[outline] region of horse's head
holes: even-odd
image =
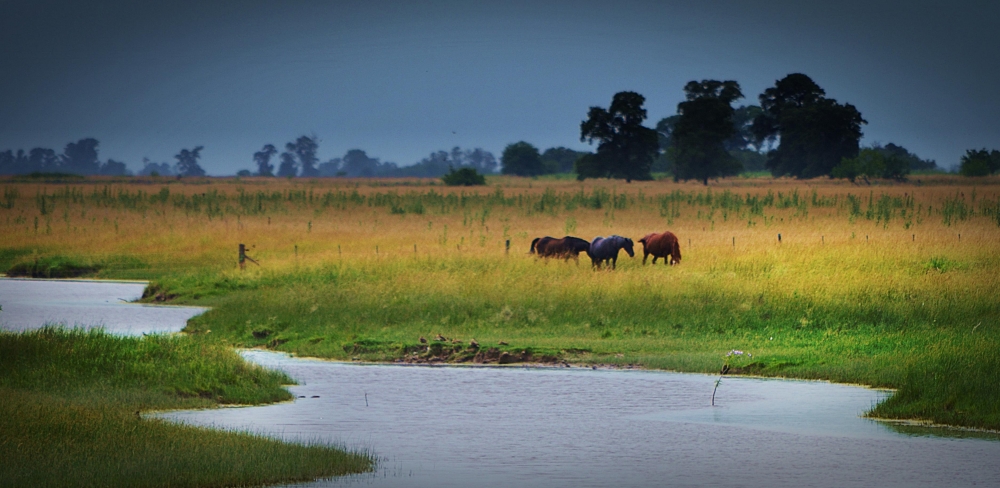
[[[629,238],[624,238],[623,247],[629,256],[630,257],[634,257],[634,252],[633,248],[634,244],[632,240]]]

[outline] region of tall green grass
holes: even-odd
[[[291,396],[281,385],[292,382],[287,376],[247,363],[228,347],[184,337],[152,336],[141,338],[113,337],[100,332],[49,328],[20,334],[0,333],[0,454],[0,480],[9,486],[246,486],[311,479],[367,471],[374,463],[368,454],[346,452],[334,446],[290,444],[251,433],[220,431],[181,425],[141,416],[142,410],[209,407],[222,403],[251,404],[288,400]]]

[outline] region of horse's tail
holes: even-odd
[[[536,250],[535,247],[538,242],[541,238],[535,238],[531,243],[529,254],[535,254]]]

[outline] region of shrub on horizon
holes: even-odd
[[[443,182],[449,186],[471,186],[484,185],[486,184],[484,175],[479,174],[474,168],[465,167],[465,168],[456,169],[452,168],[449,172],[442,177]]]

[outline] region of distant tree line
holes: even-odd
[[[315,136],[303,136],[285,145],[285,151],[279,155],[276,146],[267,143],[261,150],[254,153],[252,157],[258,171],[249,174],[256,176],[305,177],[441,177],[453,169],[470,168],[484,174],[496,173],[498,164],[491,152],[478,148],[464,150],[456,146],[450,151],[437,151],[413,165],[402,167],[392,162],[383,162],[367,155],[365,151],[358,149],[348,150],[343,157],[336,158],[320,163],[317,154],[320,140]],[[278,167],[275,173],[274,156],[278,156]]]
[[[653,129],[643,125],[647,117],[644,95],[629,91],[615,93],[608,108],[591,106],[580,126],[580,141],[598,145],[593,153],[555,146],[542,151],[525,140],[506,145],[499,161],[488,150],[455,148],[433,152],[413,165],[403,166],[371,157],[361,149],[349,149],[343,156],[321,162],[318,156],[319,137],[303,135],[283,146],[283,150],[269,143],[251,156],[257,171],[241,170],[239,176],[288,177],[443,177],[456,184],[480,180],[474,175],[502,174],[528,176],[574,172],[578,178],[616,178],[628,181],[651,179],[654,172],[671,174],[674,180],[696,180],[708,185],[708,180],[751,171],[767,171],[777,177],[812,178],[822,176],[867,181],[876,178],[904,180],[911,171],[937,171],[936,161],[922,159],[895,143],[860,148],[864,118],[855,106],[827,97],[825,91],[805,74],[793,73],[777,81],[758,96],[760,105],[733,105],[745,96],[736,80],[689,81],[683,88],[686,99],[677,105],[676,114],[660,119]],[[98,159],[98,140],[90,138],[67,144],[61,154],[46,148],[0,152],[0,174],[67,173],[86,175],[130,175],[124,162]],[[205,176],[199,163],[202,146],[180,150],[172,164],[144,159],[139,175]],[[961,160],[959,172],[969,177],[1000,173],[1000,150],[969,150]]]
[[[7,150],[0,153],[0,174],[15,175],[38,173],[88,175],[125,176],[133,175],[125,163],[111,159],[101,161],[98,156],[99,140],[92,138],[85,138],[75,142],[68,143],[61,154],[57,154],[54,150],[46,148],[34,148],[27,152],[20,150]],[[178,161],[173,165],[162,163],[155,163],[144,158],[145,167],[138,174],[143,176],[158,175],[171,176],[175,175],[190,176],[204,176],[205,172],[198,163],[203,146],[198,146],[192,149],[183,149],[174,157]]]
[[[101,161],[98,156],[98,140],[91,138],[86,138],[75,142],[68,143],[61,154],[57,154],[54,150],[46,148],[34,148],[27,152],[20,150],[15,151],[9,150],[0,152],[0,174],[61,173],[84,175],[110,175],[117,176],[130,174],[125,163],[109,159],[105,161]]]

